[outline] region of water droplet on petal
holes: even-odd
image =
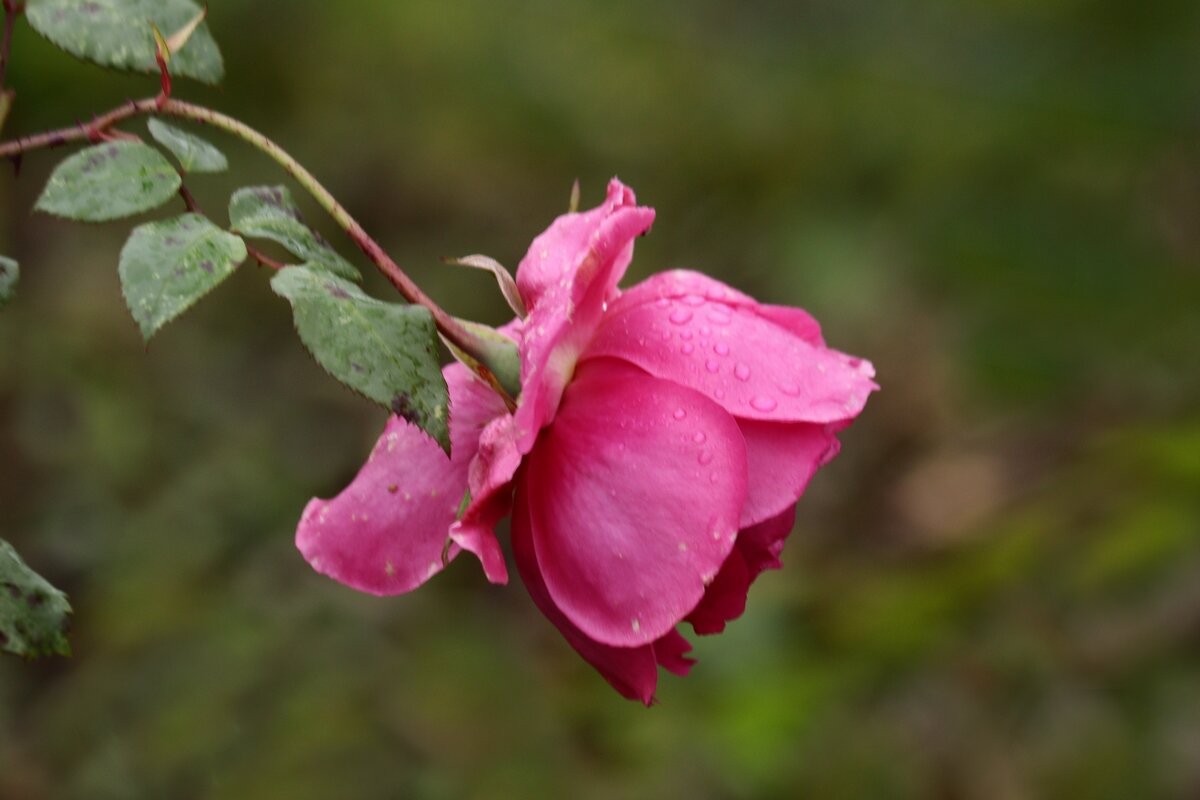
[[[716,360],[711,359],[707,360],[705,365],[708,372],[716,374],[719,371],[720,367],[719,363]]]
[[[735,376],[742,381],[748,381],[751,375],[751,371],[749,367],[742,363],[738,363],[735,367],[734,372]]]
[[[690,330],[681,331],[679,335],[682,340],[687,341],[693,339],[693,334]]]
[[[656,305],[660,308],[665,308],[670,305],[670,301],[665,297],[661,297],[656,301]]]
[[[693,437],[693,441],[698,444],[703,444],[706,440],[706,434],[702,432],[697,432]]]
[[[795,397],[800,396],[801,390],[798,385],[784,384],[779,387],[782,393],[788,396]]]
[[[698,461],[702,466],[706,466],[712,462],[714,457],[710,451],[705,450],[700,452],[698,456]]]
[[[690,343],[686,343],[681,347],[681,351],[685,356],[690,354],[695,350],[694,346]]]
[[[686,411],[682,408],[678,408],[673,412],[673,417],[677,420],[683,420],[686,416]]]
[[[714,352],[720,356],[727,356],[730,351],[729,345],[724,342],[719,342],[714,345]]]
[[[769,412],[774,410],[778,404],[774,399],[763,396],[756,396],[751,399],[750,404],[752,408],[762,412]]]
[[[694,307],[702,306],[705,302],[705,298],[698,295],[691,294],[683,297],[682,302],[687,305]]]
[[[671,323],[679,325],[685,324],[691,320],[693,316],[692,312],[684,308],[677,308],[672,311],[668,318]]]
[[[702,326],[699,330],[700,335],[703,337],[709,336],[711,333],[711,328],[707,326]]]

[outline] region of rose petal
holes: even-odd
[[[779,555],[793,527],[796,507],[792,505],[778,515],[739,532],[735,548],[706,592],[704,598],[687,618],[697,634],[708,635],[722,632],[728,622],[738,618],[744,613],[749,587],[764,569],[776,569],[780,567]]]
[[[722,632],[728,622],[741,616],[745,609],[748,589],[752,580],[744,558],[736,548],[730,554],[698,605],[687,617],[698,635],[708,635]]]
[[[312,499],[306,508],[297,530],[296,545],[315,570],[353,588],[376,595],[394,595],[412,590],[444,568],[442,556],[447,537],[467,486],[467,470],[481,431],[488,421],[505,410],[501,399],[460,365],[454,363],[443,370],[450,390],[451,409],[450,422],[453,458],[448,458],[435,441],[399,417],[391,417],[366,463],[351,484],[332,500]]]
[[[517,444],[522,454],[529,452],[539,430],[552,420],[565,386],[570,380],[579,357],[601,319],[607,299],[615,294],[615,288],[632,258],[633,240],[648,229],[654,220],[654,210],[636,206],[632,192],[615,180],[609,186],[608,200],[598,208],[582,214],[569,214],[561,217],[534,242],[518,271],[517,280],[530,311],[520,337],[522,393],[515,419],[518,432]]]
[[[746,441],[748,468],[748,492],[739,523],[745,528],[779,514],[796,503],[819,467],[828,462],[838,445],[830,426],[810,423],[781,423],[739,418],[739,426]]]
[[[505,414],[492,420],[484,429],[478,440],[477,452],[469,467],[468,482],[471,500],[461,519],[452,526],[450,536],[456,544],[479,557],[489,582],[506,585],[508,578],[507,568],[494,533],[495,526],[508,512],[510,505],[510,483],[521,461],[521,455],[516,448],[513,416]]]
[[[605,200],[601,205],[587,211],[562,215],[534,240],[518,267],[516,281],[521,296],[530,312],[540,305],[545,295],[561,297],[561,290],[569,285],[595,247],[606,248],[615,243],[610,257],[613,261],[611,268],[615,274],[612,286],[619,282],[632,257],[632,249],[627,241],[610,241],[606,239],[607,228],[612,225],[612,217],[636,208],[636,199],[632,190],[613,177],[608,186]]]
[[[690,643],[677,629],[673,629],[653,644],[654,653],[658,664],[670,672],[681,677],[687,675],[697,661],[687,655],[693,650]]]
[[[746,564],[751,582],[763,571],[778,569],[783,566],[779,558],[787,538],[793,530],[795,522],[795,507],[793,506],[774,517],[739,532],[736,547]]]
[[[568,620],[555,604],[546,588],[535,552],[530,521],[527,495],[530,489],[526,481],[519,481],[514,504],[511,535],[514,558],[523,581],[533,601],[573,648],[587,661],[623,696],[640,701],[647,705],[652,704],[658,678],[654,645],[644,645],[632,648],[619,648],[597,642],[587,636]]]
[[[555,423],[544,431],[528,459],[524,478],[532,487],[531,517],[537,558],[549,593],[563,613],[591,639],[627,648],[652,642],[669,632],[697,603],[732,548],[746,491],[745,442],[732,417],[698,392],[650,376],[620,361],[597,359],[584,363],[566,393]]]
[[[635,304],[626,301],[633,289],[612,305],[583,358],[612,357],[623,359],[657,376],[699,390],[738,417],[779,421],[825,423],[850,419],[860,413],[870,392],[878,388],[871,379],[874,370],[869,363],[814,344],[759,315],[753,306],[716,301],[696,293]]]

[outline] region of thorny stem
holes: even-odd
[[[481,363],[484,379],[500,393],[510,407],[519,388],[500,385],[490,364],[488,348],[481,339],[469,331],[425,294],[403,271],[323,185],[303,166],[274,141],[242,122],[220,112],[175,99],[164,99],[160,96],[129,102],[96,118],[91,122],[0,143],[0,158],[14,158],[32,150],[54,147],[79,141],[98,142],[108,129],[132,117],[149,114],[158,114],[182,118],[217,128],[246,142],[270,157],[304,188],[349,236],[407,301],[428,309],[438,330],[448,341]],[[13,0],[4,0],[6,9]]]

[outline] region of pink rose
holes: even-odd
[[[507,583],[507,567],[493,528],[511,510],[513,558],[535,603],[577,651],[626,697],[652,703],[659,665],[681,676],[690,669],[689,644],[677,627],[686,620],[697,634],[717,633],[743,612],[750,583],[764,570],[780,567],[779,555],[793,524],[796,503],[815,471],[838,452],[836,434],[860,413],[874,385],[871,364],[824,347],[817,321],[799,309],[766,305],[701,274],[681,270],[658,274],[622,293],[616,287],[632,258],[633,240],[650,228],[655,212],[636,205],[632,191],[613,179],[605,203],[591,211],[563,215],[536,239],[517,271],[517,285],[530,315],[506,330],[520,345],[523,390],[515,414],[460,364],[445,368],[451,399],[452,457],[402,419],[392,418],[358,477],[336,499],[310,501],[298,528],[297,545],[315,569],[359,590],[381,595],[404,593],[424,583],[464,549],[478,556],[490,581]]]

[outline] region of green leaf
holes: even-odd
[[[56,654],[69,656],[70,648],[66,633],[71,609],[65,595],[27,567],[13,548],[0,538],[0,649],[25,657],[33,657]]]
[[[201,7],[190,0],[28,0],[26,10],[31,26],[45,38],[74,56],[112,69],[158,74],[152,24],[169,36],[185,28],[201,11]],[[220,82],[224,69],[221,54],[205,23],[201,23],[179,51],[171,55],[170,68],[171,75],[192,78],[211,85]]]
[[[212,173],[221,172],[229,168],[225,155],[215,147],[199,137],[170,125],[155,118],[150,118],[147,123],[150,134],[177,158],[184,172],[191,173]]]
[[[449,453],[448,392],[436,354],[436,329],[430,312],[419,306],[388,304],[369,297],[349,281],[304,267],[287,267],[272,279],[272,289],[291,303],[297,332],[309,351],[324,369],[345,385],[423,429]]]
[[[64,161],[55,169],[36,205],[38,210],[79,221],[100,222],[131,216],[158,207],[173,197],[181,186],[181,179],[177,171],[158,150],[142,143],[123,141],[102,144],[82,150]]]
[[[14,295],[19,278],[19,267],[17,262],[0,255],[0,309],[4,308],[11,300]]]
[[[305,223],[286,186],[269,187],[248,187],[236,191],[231,198],[229,212],[232,230],[247,236],[268,239],[278,243],[305,262],[306,267],[324,271],[356,281],[362,280],[359,272],[333,249],[331,245]]]
[[[125,300],[145,339],[149,340],[162,326],[182,313],[229,276],[246,259],[247,251],[243,239],[219,228],[203,216],[189,213],[173,219],[153,222],[140,226],[134,230],[121,252],[119,270]]]

